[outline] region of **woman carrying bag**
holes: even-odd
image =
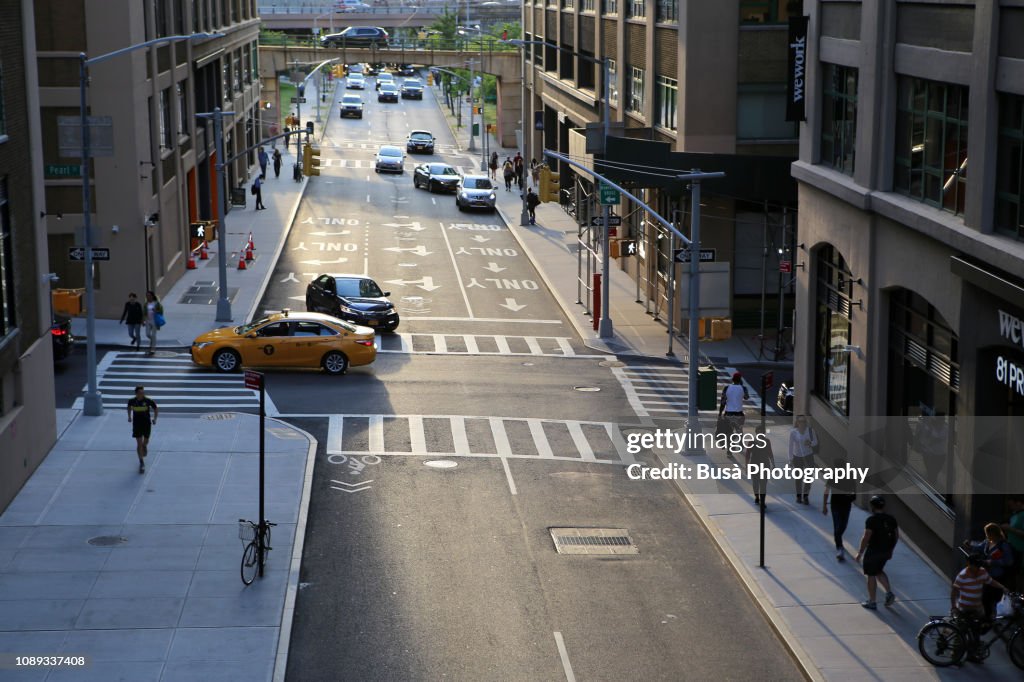
[[[159,330],[165,323],[164,312],[163,307],[154,291],[147,291],[146,296],[147,300],[146,307],[146,331],[149,342],[148,356],[154,355],[156,346],[157,334]]]

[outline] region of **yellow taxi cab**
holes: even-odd
[[[235,372],[244,367],[270,367],[321,368],[330,375],[344,374],[350,366],[368,365],[376,359],[375,334],[373,329],[356,325],[325,314],[285,310],[244,325],[217,329],[206,333],[195,339],[191,347],[191,356],[194,363],[202,366],[213,367],[221,372]]]

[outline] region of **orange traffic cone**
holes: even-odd
[[[186,266],[188,270],[196,269],[197,267],[193,252],[190,252],[187,261]]]
[[[205,239],[201,246],[200,255],[199,260],[208,260],[209,258],[207,249],[208,245]]]
[[[246,250],[245,255],[245,260],[250,261],[252,261],[254,258],[253,250],[251,244],[250,244]]]
[[[239,259],[238,266],[238,270],[245,270],[247,269],[246,264],[244,257]]]

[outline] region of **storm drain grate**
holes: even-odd
[[[638,554],[640,550],[634,545],[627,529],[613,528],[550,528],[550,533],[555,545],[556,551],[561,554],[590,555],[619,555]]]
[[[204,414],[201,418],[205,420],[228,420],[233,419],[237,416],[232,413],[210,413]]]
[[[128,541],[126,537],[118,536],[98,536],[91,538],[87,541],[90,545],[102,547],[106,547],[115,546],[126,543]]]

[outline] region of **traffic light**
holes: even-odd
[[[560,174],[552,172],[547,164],[543,164],[540,173],[540,181],[538,194],[541,201],[547,202],[551,201],[558,202],[560,198]]]
[[[320,176],[320,149],[307,143],[303,149],[303,173],[307,176]]]
[[[306,124],[306,133],[309,135],[313,135],[314,131],[314,122],[312,121],[307,121]]]

